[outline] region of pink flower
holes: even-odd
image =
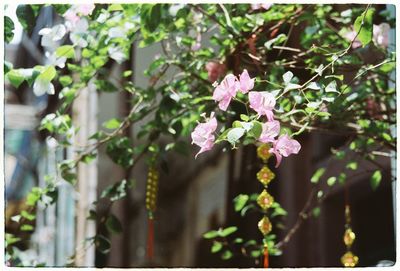
[[[356,31],[352,30],[352,31],[345,33],[344,36],[347,40],[352,41],[356,37],[357,33]],[[353,50],[354,49],[358,48],[362,46],[362,44],[358,38],[356,38],[353,43],[352,46]]]
[[[263,123],[262,126],[262,132],[258,140],[263,143],[273,142],[275,141],[275,137],[279,135],[280,129],[280,125],[279,121],[268,121],[270,122]]]
[[[247,93],[250,90],[254,88],[254,78],[250,78],[250,77],[247,70],[245,68],[239,78],[240,86],[240,90],[243,94]]]
[[[251,4],[251,9],[254,10],[263,9],[267,10],[274,4],[270,3],[260,3],[256,4]]]
[[[80,19],[80,18],[76,13],[76,12],[71,9],[69,9],[64,13],[63,17],[68,21],[72,24],[70,25],[75,25]]]
[[[256,111],[260,117],[263,115],[267,116],[268,121],[273,121],[274,119],[274,115],[272,111],[273,110],[276,103],[275,97],[270,93],[268,92],[258,92],[252,91],[250,92],[249,93],[249,97],[250,107]]]
[[[223,80],[216,88],[214,91],[213,95],[213,99],[217,102],[219,102],[219,105],[218,105],[221,110],[226,111],[227,107],[228,107],[231,100],[231,99],[235,97],[239,87],[239,83],[237,81],[236,77],[232,74],[228,74]]]
[[[282,156],[287,157],[292,154],[297,154],[300,150],[301,146],[299,142],[295,140],[290,138],[286,133],[285,135],[281,135],[273,144],[273,148],[269,151],[275,155],[277,159],[277,162],[275,167],[277,167],[281,164]]]
[[[382,23],[379,25],[373,25],[373,40],[375,43],[375,44],[384,48],[387,48],[389,44],[389,37],[390,25],[386,23]]]
[[[95,8],[95,4],[81,4],[76,6],[76,12],[82,14],[80,15],[86,16],[91,14]]]
[[[212,112],[207,122],[203,123],[199,123],[191,134],[192,140],[192,144],[196,144],[197,145],[201,148],[199,152],[196,154],[195,159],[201,153],[211,150],[214,145],[215,137],[213,133],[214,133],[217,127],[217,121],[215,117],[214,116],[214,112]]]
[[[224,64],[216,62],[208,62],[206,65],[206,69],[208,73],[208,77],[210,82],[214,82],[220,77],[225,74],[226,70],[226,66]]]

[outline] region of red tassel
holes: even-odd
[[[152,262],[154,250],[153,244],[154,246],[154,219],[151,217],[149,217],[148,220],[148,227],[147,246],[147,259]]]
[[[268,268],[269,266],[269,257],[268,252],[268,248],[265,244],[264,249],[264,268]]]

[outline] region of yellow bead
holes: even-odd
[[[257,149],[257,156],[265,162],[270,158],[271,154],[270,151],[269,153],[270,148],[268,144],[261,144]]]
[[[258,227],[261,232],[263,235],[267,235],[272,229],[272,225],[270,221],[267,216],[264,216],[258,223]]]
[[[346,246],[348,246],[348,247],[352,245],[356,237],[354,232],[353,232],[351,228],[349,228],[345,231],[343,239]]]
[[[266,166],[263,166],[261,170],[257,173],[257,179],[265,186],[267,186],[271,181],[271,180],[275,178],[275,174]]]
[[[355,267],[358,263],[359,259],[358,256],[354,255],[352,252],[348,251],[341,257],[341,261],[344,267]]]
[[[258,196],[257,201],[258,205],[264,210],[265,210],[271,207],[274,201],[274,198],[264,189],[262,193]]]

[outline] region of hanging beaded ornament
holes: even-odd
[[[358,264],[359,258],[351,252],[351,247],[356,237],[354,232],[352,231],[351,226],[351,220],[350,207],[347,203],[345,206],[345,220],[346,218],[345,230],[343,238],[344,243],[346,246],[346,253],[341,257],[341,261],[344,267],[354,267]]]
[[[154,252],[154,214],[156,210],[157,204],[158,182],[159,178],[159,174],[157,169],[155,165],[155,157],[151,159],[151,163],[149,167],[147,179],[146,194],[146,207],[148,215],[148,226],[147,249],[147,258],[150,262],[153,258]]]
[[[269,158],[271,157],[270,148],[268,144],[262,144],[257,149],[257,156],[263,161],[264,165],[257,174],[257,179],[264,185],[264,189],[259,195],[257,199],[258,204],[264,212],[264,216],[258,223],[258,228],[264,237],[272,231],[272,225],[269,219],[266,215],[266,211],[271,207],[274,202],[274,198],[267,192],[267,187],[270,182],[275,178],[275,174],[268,168],[267,163]],[[264,268],[267,268],[269,266],[268,251],[268,247],[266,243],[264,243]]]

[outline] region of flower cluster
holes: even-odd
[[[245,69],[238,78],[232,74],[228,74],[220,83],[215,85],[215,89],[213,95],[213,99],[218,103],[218,107],[223,111],[226,111],[232,99],[235,99],[236,95],[239,91],[244,94],[248,94],[249,105],[257,114],[258,119],[266,116],[266,122],[262,123],[262,132],[257,140],[262,143],[270,143],[272,146],[269,152],[275,155],[277,160],[276,167],[280,165],[282,157],[287,157],[291,154],[297,154],[301,147],[298,141],[292,139],[286,134],[280,134],[280,122],[274,119],[274,108],[276,104],[275,96],[269,92],[250,91],[254,88],[255,78],[250,78],[248,71]],[[199,123],[192,133],[192,144],[196,144],[201,148],[196,157],[201,153],[212,149],[214,145],[215,141],[214,133],[217,127],[217,122],[213,112],[208,120],[204,123]]]

